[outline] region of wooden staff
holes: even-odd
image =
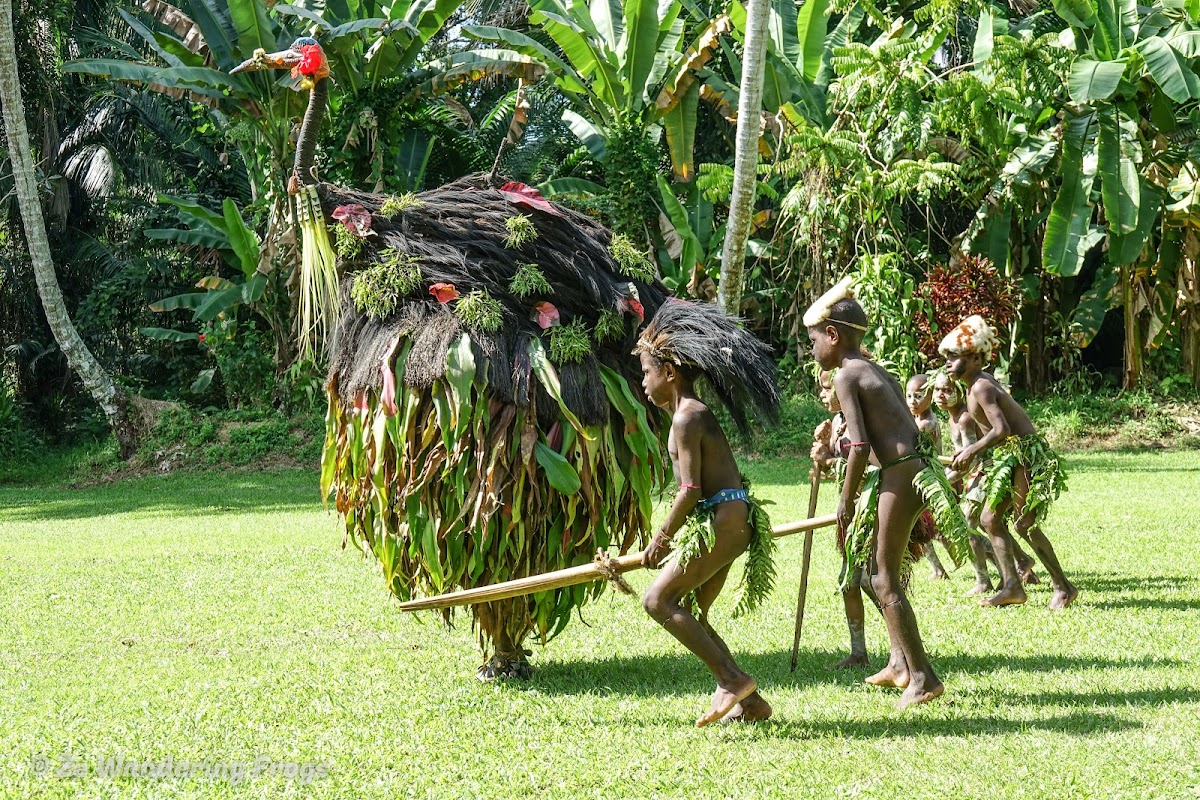
[[[615,558],[476,588],[467,589],[401,603],[398,607],[404,611],[429,610],[497,601],[523,595],[607,579],[642,568],[640,551]],[[777,538],[800,532],[808,532],[835,524],[837,515],[819,516],[774,527],[772,533]]]
[[[795,628],[790,667],[791,673],[796,671],[798,660],[798,653],[802,630],[811,557],[813,538],[813,530],[808,530],[805,534],[800,581],[796,612]],[[810,473],[810,493],[808,511],[808,518],[815,517],[820,488],[821,470],[814,461]]]

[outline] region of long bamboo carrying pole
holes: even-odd
[[[794,672],[797,667],[799,646],[801,637],[806,601],[807,587],[811,561],[813,530],[805,532],[801,572],[796,611],[794,638],[791,656],[790,671]],[[810,493],[808,511],[809,519],[815,516],[819,495],[821,475],[821,471],[814,462],[810,472]]]
[[[604,566],[592,563],[476,588],[461,590],[432,597],[403,602],[398,607],[404,611],[414,611],[438,609],[496,601],[527,594],[606,579],[613,575],[621,575],[641,568],[641,551],[611,559]],[[775,538],[813,530],[836,524],[836,515],[828,515],[790,523],[772,528]]]
[[[404,611],[430,610],[497,601],[523,595],[606,579],[616,575],[621,575],[641,568],[641,553],[637,552],[611,559],[602,565],[593,563],[526,577],[481,587],[461,590],[431,597],[407,601],[400,604],[399,608]],[[774,527],[772,532],[776,538],[831,526],[836,523],[836,514],[806,519]],[[949,458],[941,457],[942,463],[949,463]]]

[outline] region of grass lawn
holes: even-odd
[[[948,692],[939,702],[906,713],[894,709],[897,693],[862,685],[863,673],[830,673],[823,666],[844,654],[846,635],[834,582],[838,563],[828,532],[818,533],[800,668],[787,671],[802,536],[782,540],[780,587],[765,610],[740,624],[728,619],[729,601],[718,605],[714,621],[775,708],[776,720],[757,727],[692,728],[714,686],[708,674],[628,598],[609,593],[534,658],[537,674],[528,684],[482,685],[472,678],[479,654],[465,617],[455,630],[396,611],[373,562],[340,547],[339,522],[316,503],[315,473],[176,475],[82,490],[0,486],[0,797],[577,797],[1167,798],[1200,797],[1200,581],[1195,570],[1200,529],[1200,452],[1072,456],[1071,490],[1051,516],[1048,532],[1082,593],[1072,610],[1050,613],[1045,582],[1023,608],[984,610],[960,596],[973,582],[968,567],[937,583],[918,565],[913,599],[925,641]],[[195,760],[323,765],[309,783],[280,774],[230,781],[55,776],[122,757],[129,761]],[[776,501],[775,522],[803,517],[808,494],[800,462],[773,460],[745,465],[761,493]],[[868,617],[868,643],[876,666],[885,658],[883,622]],[[832,508],[832,489],[825,485],[822,512]]]

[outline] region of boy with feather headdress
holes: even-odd
[[[905,596],[903,574],[912,567],[908,547],[913,526],[924,507],[929,504],[956,560],[968,554],[966,523],[946,477],[929,445],[923,441],[907,408],[899,382],[883,368],[862,355],[861,342],[869,328],[866,314],[852,296],[852,278],[846,278],[823,296],[803,315],[815,358],[823,369],[837,368],[834,387],[846,419],[848,433],[846,474],[837,513],[840,536],[844,534],[848,563],[864,569],[889,631],[891,655],[884,669],[865,680],[870,684],[904,689],[898,706],[905,708],[937,698],[944,690],[925,653],[911,605]]]
[[[982,317],[975,315],[964,320],[943,339],[938,350],[946,359],[946,372],[967,386],[967,403],[970,415],[983,434],[977,441],[955,453],[952,469],[964,474],[974,460],[991,450],[992,463],[984,477],[985,506],[981,522],[989,534],[1001,574],[1002,585],[997,593],[981,601],[982,606],[1018,605],[1027,601],[1014,558],[1014,543],[1006,520],[1011,513],[1018,533],[1028,541],[1051,577],[1053,591],[1050,608],[1060,610],[1073,604],[1079,590],[1066,578],[1053,548],[1040,526],[1050,506],[1067,484],[1060,460],[1034,426],[1024,410],[992,375],[984,371],[999,341],[995,332]]]
[[[641,336],[633,353],[640,357],[644,389],[650,401],[672,414],[668,448],[679,489],[665,521],[642,555],[645,566],[664,569],[647,590],[643,602],[646,611],[709,668],[719,684],[709,710],[696,721],[699,728],[720,720],[760,721],[771,717],[771,706],[758,694],[756,680],[738,667],[729,650],[709,622],[708,610],[722,589],[733,561],[744,552],[748,553],[735,614],[754,608],[770,591],[774,583],[773,542],[770,520],[749,492],[718,419],[696,393],[696,382],[705,378],[740,428],[746,429],[748,409],[768,420],[777,420],[779,400],[770,350],[715,306],[672,299],[663,304]]]

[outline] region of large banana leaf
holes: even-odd
[[[1140,199],[1138,209],[1138,220],[1134,231],[1124,234],[1110,232],[1108,259],[1116,264],[1130,264],[1139,259],[1156,224],[1159,220],[1162,201],[1162,194],[1148,183],[1143,182],[1140,187]]]
[[[1051,208],[1043,244],[1043,262],[1047,271],[1068,277],[1077,275],[1082,267],[1086,240],[1089,232],[1092,213],[1090,196],[1097,168],[1097,160],[1092,147],[1094,135],[1094,113],[1070,119],[1065,127],[1062,163],[1062,186]]]
[[[1095,24],[1097,15],[1095,0],[1051,0],[1056,13],[1070,24],[1084,28],[1090,28]]]
[[[1136,128],[1132,122],[1124,118],[1112,104],[1106,104],[1099,112],[1099,168],[1105,213],[1111,229],[1118,234],[1128,234],[1138,226],[1138,208],[1141,196],[1140,181],[1137,164],[1141,161]]]
[[[534,58],[547,66],[554,77],[557,85],[567,93],[595,97],[590,87],[576,71],[573,67],[532,38],[519,32],[493,26],[467,26],[462,29],[464,34],[475,39],[506,44],[517,52]]]
[[[823,62],[829,12],[829,0],[805,0],[799,11],[797,18],[796,36],[800,46],[800,58],[795,63],[802,68],[804,77],[811,82],[816,80]]]
[[[269,52],[275,51],[279,46],[277,26],[268,17],[265,5],[259,0],[228,0],[228,14],[236,33],[237,50],[241,53],[252,52],[259,47]]]
[[[1200,98],[1200,80],[1186,59],[1164,39],[1154,36],[1139,42],[1136,47],[1145,61],[1146,67],[1155,81],[1170,98],[1179,104],[1193,98]]]
[[[1106,100],[1114,94],[1124,73],[1126,62],[1122,60],[1114,61],[1097,61],[1086,58],[1078,58],[1073,62],[1068,82],[1070,96],[1073,101],[1081,104]]]
[[[622,66],[622,80],[626,94],[626,110],[641,110],[642,104],[649,101],[647,85],[651,73],[654,69],[654,55],[658,53],[659,33],[659,0],[624,0],[625,34],[620,41],[623,45],[617,50]]]
[[[689,182],[694,178],[694,150],[698,104],[699,100],[699,84],[692,83],[682,97],[661,120],[666,136],[674,176],[678,181]]]

